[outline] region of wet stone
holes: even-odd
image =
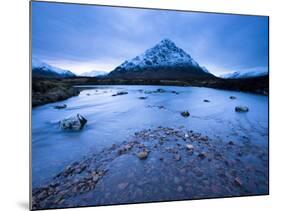
[[[137,155],[139,159],[143,160],[147,158],[148,156],[148,152],[146,151],[142,151],[137,154]]]
[[[198,177],[202,177],[204,173],[203,172],[200,168],[196,167],[193,169],[194,174]]]
[[[39,194],[37,197],[40,201],[41,200],[47,197],[48,196],[47,191],[43,190],[45,191],[43,191],[40,193]]]
[[[186,118],[190,116],[190,113],[187,111],[183,111],[182,113],[181,111],[181,116],[185,117]]]
[[[182,186],[178,186],[177,189],[178,192],[182,192],[183,191],[183,187]]]
[[[240,178],[238,177],[236,177],[234,181],[234,184],[237,186],[241,187],[243,184]]]
[[[179,184],[180,182],[180,178],[178,177],[174,177],[174,180],[173,180],[175,184]]]
[[[236,112],[248,112],[249,110],[250,109],[246,106],[236,106],[235,109]]]
[[[125,91],[120,91],[122,92],[117,92],[117,93],[112,95],[113,97],[116,96],[125,95],[129,93]]]
[[[118,184],[118,188],[122,190],[123,190],[127,187],[129,183],[125,182],[123,183]]]
[[[207,157],[207,153],[206,152],[202,152],[198,154],[198,158],[199,156],[202,160],[203,159]]]
[[[64,109],[68,106],[65,104],[57,104],[59,105],[55,105],[54,108],[57,109]]]
[[[194,150],[194,149],[193,145],[189,144],[187,144],[186,147],[186,149],[190,151]]]
[[[181,156],[179,154],[175,154],[174,156],[175,160],[179,161],[180,159],[181,161]]]

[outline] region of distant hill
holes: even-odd
[[[176,80],[181,80],[195,78],[193,79],[202,78],[215,78],[205,67],[201,67],[192,57],[183,50],[175,45],[175,43],[168,39],[164,39],[153,47],[147,50],[142,54],[130,60],[124,62],[107,75],[109,78],[130,79],[144,79],[151,80],[155,79]]]
[[[75,77],[76,75],[70,71],[55,67],[48,64],[39,60],[40,59],[34,59],[33,57],[32,62],[32,77],[45,78],[64,78]]]

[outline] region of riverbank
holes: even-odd
[[[50,80],[46,79],[42,80],[33,79],[32,82],[32,107],[43,105],[48,103],[55,102],[67,99],[71,97],[79,95],[79,90],[72,87],[71,84],[64,83],[63,81],[57,80]]]
[[[203,134],[189,130],[183,126],[176,128],[164,127],[160,126],[152,129],[147,129],[136,132],[120,144],[114,144],[110,147],[103,149],[99,154],[90,154],[66,167],[47,183],[32,190],[33,209],[56,208],[126,203],[206,198],[268,194],[268,148],[256,145],[247,137],[243,137],[242,141],[238,143],[233,140],[224,140],[218,137],[214,140]]]
[[[152,85],[179,86],[188,87],[192,86],[197,87],[204,87],[245,92],[253,93],[267,96],[269,93],[269,76],[264,76],[262,77],[251,78],[245,79],[225,79],[215,78],[207,80],[198,80],[194,79],[181,81],[163,80],[131,80],[103,78],[79,77],[59,79],[54,79],[32,78],[32,105],[33,107],[41,105],[66,99],[73,96],[77,96],[82,89],[82,88],[79,89],[72,87],[78,85],[136,85]]]

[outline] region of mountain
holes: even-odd
[[[32,58],[32,77],[49,78],[60,78],[75,77],[76,75],[70,71],[68,70],[66,70],[52,66],[38,59]]]
[[[104,76],[108,74],[107,72],[103,71],[98,71],[94,70],[89,72],[85,72],[81,74],[80,75],[80,76],[91,77],[95,77]]]
[[[256,77],[267,76],[268,74],[268,70],[263,68],[262,69],[260,68],[256,68],[258,69],[253,69],[246,71],[238,71],[231,73],[225,74],[220,76],[221,78],[230,79],[235,79],[252,78]]]
[[[206,68],[202,67],[188,54],[183,50],[175,45],[172,41],[168,39],[164,39],[153,47],[147,50],[142,54],[130,60],[123,63],[110,72],[108,76],[109,78],[132,79],[154,79],[181,80],[195,78],[209,78],[216,77],[208,72]]]
[[[203,66],[201,67],[204,72],[212,74],[210,72],[206,67],[205,67]]]

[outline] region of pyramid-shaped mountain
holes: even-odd
[[[142,54],[128,61],[126,61],[114,69],[107,77],[113,78],[124,79],[143,79],[150,80],[148,79],[171,80],[199,79],[202,78],[210,78],[215,77],[207,71],[206,68],[202,67],[188,54],[183,50],[175,45],[170,39],[165,39],[153,47],[147,50]]]

